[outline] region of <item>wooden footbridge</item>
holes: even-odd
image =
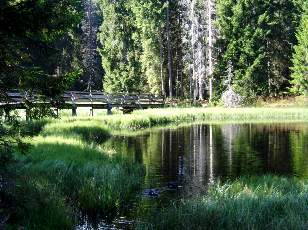
[[[54,108],[57,114],[59,109],[72,109],[72,115],[76,116],[78,107],[84,107],[90,108],[90,112],[93,116],[93,111],[96,109],[106,109],[108,114],[112,114],[111,113],[112,108],[118,108],[124,112],[122,113],[129,113],[136,109],[141,109],[163,107],[165,103],[164,99],[162,97],[158,97],[151,94],[105,94],[102,92],[93,92],[71,91],[67,91],[58,99],[47,98],[37,94],[30,94],[26,92],[16,91],[7,92],[5,96],[0,98],[5,98],[0,100],[0,109],[1,107],[8,111],[18,109],[27,109],[27,103],[31,103],[33,106],[38,105],[45,105]]]

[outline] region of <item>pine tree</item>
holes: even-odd
[[[116,1],[102,0],[100,4],[103,20],[100,30],[99,38],[102,46],[100,53],[102,57],[102,64],[105,72],[104,81],[104,90],[107,92],[120,92],[129,93],[142,91],[141,90],[144,84],[141,74],[140,53],[139,35],[136,31],[135,21],[132,13],[130,1],[122,0]]]
[[[73,77],[77,75],[76,67],[73,59],[76,49],[74,49],[76,29],[81,20],[81,5],[79,0],[65,0],[51,1],[47,0],[37,1],[26,0],[22,1],[17,1],[3,0],[0,4],[0,22],[1,26],[0,31],[0,91],[7,91],[13,88],[17,88],[27,90],[35,90],[42,94],[49,96],[53,96],[61,93]]]
[[[302,18],[301,23],[298,29],[297,35],[298,43],[299,44],[294,47],[295,52],[292,59],[293,63],[292,72],[292,92],[299,94],[307,95],[308,93],[308,15],[304,15]]]
[[[156,94],[171,97],[169,98],[183,96],[183,63],[181,27],[182,19],[180,5],[175,1],[147,0],[131,0],[131,8],[134,14],[130,17],[135,18],[135,23],[137,26],[137,32],[139,36],[141,47],[141,57],[142,75],[144,75],[147,82],[147,86],[144,89]]]
[[[164,32],[165,14],[164,14],[166,6],[163,1],[157,0],[135,0],[132,8],[134,15],[136,19],[136,24],[140,38],[141,43],[142,51],[140,59],[142,68],[142,73],[145,77],[147,82],[147,87],[144,89],[156,95],[165,95],[165,83],[166,73],[164,65],[164,48],[165,50],[164,41]]]
[[[291,64],[292,48],[296,41],[295,36],[295,31],[298,24],[299,10],[292,0],[279,0],[275,1],[267,0],[241,0],[237,1],[231,0],[218,0],[217,3],[218,22],[220,34],[220,38],[217,44],[221,51],[218,58],[219,62],[216,71],[217,76],[225,76],[227,64],[230,60],[233,65],[234,71],[233,87],[242,94],[247,97],[255,95],[277,95],[285,90],[289,85],[290,73],[289,68]]]
[[[78,90],[88,90],[86,91],[95,90],[102,90],[102,81],[103,73],[101,63],[101,58],[99,54],[98,49],[99,43],[97,37],[99,27],[101,24],[101,18],[99,12],[98,4],[96,0],[83,0],[84,6],[83,8],[84,12],[84,17],[81,24],[80,38],[80,60],[82,63],[82,75],[79,80],[75,86]]]

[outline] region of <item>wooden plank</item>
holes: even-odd
[[[67,91],[63,93],[62,99],[64,103],[61,107],[69,108],[75,105],[78,107],[87,107],[106,108],[109,106],[113,107],[142,108],[155,107],[159,107],[164,105],[164,99],[150,94],[126,94],[120,93],[111,95],[105,94],[102,92],[89,92],[71,91]],[[24,101],[26,97],[25,93],[15,90],[7,93],[9,101],[0,101],[0,107],[13,107],[20,108],[24,107]],[[36,104],[52,104],[51,99],[49,99],[37,94],[33,94],[28,96],[28,100]],[[56,104],[58,102],[52,102]]]

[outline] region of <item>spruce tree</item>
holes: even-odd
[[[299,44],[294,47],[295,52],[292,59],[293,63],[292,72],[292,92],[299,94],[308,95],[308,15],[304,15],[302,18],[301,23],[298,29],[297,35],[298,43]]]
[[[237,1],[231,0],[218,0],[217,4],[218,22],[220,38],[217,44],[220,51],[216,73],[218,76],[226,76],[227,63],[231,61],[234,71],[234,78],[232,83],[237,90],[246,97],[253,96],[277,95],[286,90],[289,85],[290,75],[289,67],[291,66],[291,61],[293,46],[296,42],[295,31],[298,24],[300,12],[292,0],[279,0],[275,1],[269,0],[241,0]]]
[[[109,93],[120,92],[128,93],[139,92],[144,84],[141,74],[140,53],[139,35],[136,30],[135,21],[131,9],[131,1],[122,0],[116,1],[102,0],[100,4],[103,20],[100,30],[99,38],[102,46],[100,53],[102,57],[102,63],[105,74],[104,79],[104,90]]]
[[[147,82],[147,86],[145,89],[152,93],[159,95],[165,95],[165,84],[166,72],[164,68],[164,48],[165,50],[164,41],[164,34],[165,10],[166,6],[163,1],[157,0],[135,0],[132,8],[136,19],[136,24],[140,37],[142,52],[140,58],[142,69],[142,73],[145,77]]]

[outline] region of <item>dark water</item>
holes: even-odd
[[[144,184],[145,188],[158,188],[171,186],[176,183],[183,187],[197,190],[219,179],[230,179],[245,175],[275,174],[289,176],[294,176],[308,178],[308,123],[301,123],[295,124],[240,124],[218,125],[195,125],[173,129],[166,129],[149,131],[137,136],[129,136],[115,137],[107,143],[111,145],[116,151],[124,153],[135,161],[142,163],[145,167],[146,173]]]
[[[144,132],[139,135],[114,137],[105,144],[134,161],[142,163],[145,167],[144,190],[143,196],[136,204],[136,208],[122,218],[118,219],[111,225],[107,225],[102,222],[95,228],[90,224],[89,226],[85,223],[76,229],[131,229],[131,224],[136,217],[153,207],[159,207],[166,206],[176,199],[195,196],[205,191],[208,185],[218,180],[231,180],[240,176],[270,174],[308,178],[308,123],[292,123],[290,124],[239,124],[217,125],[194,125],[172,129],[158,129]]]

